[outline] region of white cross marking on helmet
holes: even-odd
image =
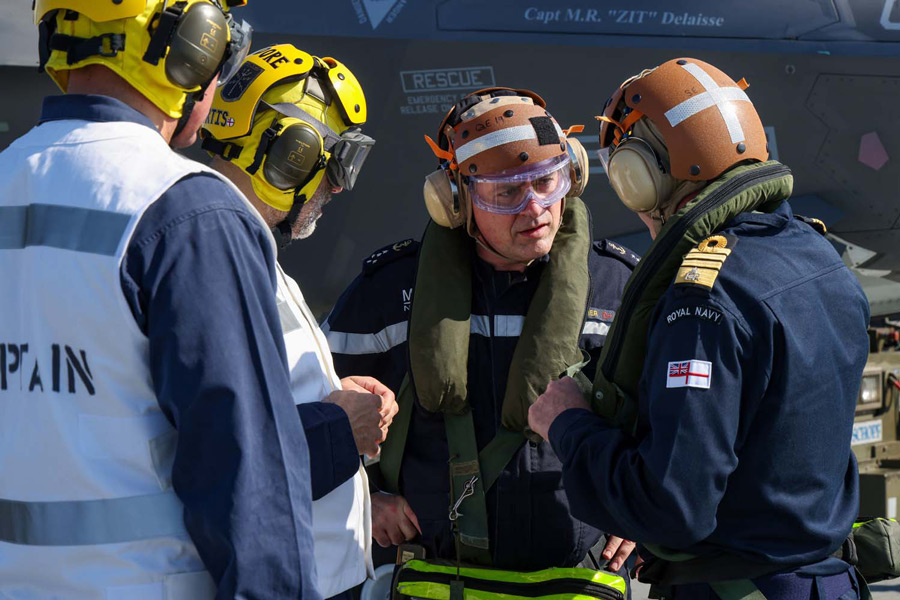
[[[743,130],[731,103],[738,101],[751,102],[744,91],[737,87],[721,87],[702,68],[695,64],[688,63],[681,66],[697,79],[706,91],[701,94],[689,98],[666,112],[665,116],[673,128],[690,117],[708,108],[715,106],[723,118],[730,134],[732,143],[738,143],[745,139]]]
[[[532,125],[521,125],[495,131],[475,140],[469,142],[456,149],[456,159],[457,163],[461,163],[478,154],[485,151],[501,145],[517,141],[537,139],[537,135]]]

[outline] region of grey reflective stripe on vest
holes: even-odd
[[[376,333],[349,333],[330,330],[327,320],[322,326],[332,353],[352,355],[375,354],[385,352],[407,341],[408,323],[404,321],[389,326]],[[494,315],[494,337],[520,337],[526,317],[519,315]],[[485,315],[471,315],[470,324],[470,334],[491,337],[490,318]],[[609,324],[587,320],[581,333],[585,334],[606,335],[609,329]],[[284,316],[281,325],[285,327]]]
[[[283,333],[285,335],[300,328],[300,322],[292,311],[287,303],[283,300],[279,299],[277,302],[277,306]]]
[[[153,538],[186,535],[183,520],[183,506],[173,491],[158,494],[112,499],[81,501],[43,502],[28,502],[0,499],[0,541],[16,544],[38,546],[61,546],[94,545],[126,542]]]
[[[0,250],[14,250],[37,246],[51,247],[113,257],[132,216],[126,214],[64,206],[41,204],[24,206],[0,207]]]

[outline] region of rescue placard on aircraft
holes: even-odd
[[[883,434],[882,421],[876,419],[872,420],[854,423],[852,433],[851,445],[858,445],[878,442],[882,441]]]

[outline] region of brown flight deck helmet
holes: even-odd
[[[486,88],[469,94],[448,111],[439,128],[436,142],[427,136],[426,140],[442,166],[426,178],[424,196],[429,213],[439,225],[452,228],[466,224],[470,234],[475,235],[467,186],[468,176],[501,175],[509,171],[563,156],[569,156],[572,187],[567,195],[574,196],[582,192],[587,181],[587,154],[575,138],[567,139],[567,132],[582,130],[577,126],[564,131],[546,109],[544,100],[537,94],[527,90],[506,88]]]
[[[666,156],[659,156],[658,144],[648,143],[642,144],[657,153],[656,160],[647,160],[649,173],[657,184],[662,176],[662,189],[672,190],[679,181],[699,182],[713,180],[734,165],[747,160],[764,161],[768,159],[766,136],[760,119],[752,103],[744,91],[748,86],[743,79],[736,83],[729,76],[710,64],[691,58],[678,58],[666,62],[654,69],[645,71],[625,81],[604,106],[599,135],[601,158],[615,188],[615,174],[610,172],[616,152],[636,134],[635,129],[660,135]],[[652,208],[634,208],[625,198],[621,199],[633,210],[648,211]],[[666,198],[661,196],[656,207],[665,204]],[[662,173],[653,172],[656,165]],[[632,160],[630,166],[639,163]]]

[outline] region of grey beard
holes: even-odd
[[[293,239],[305,239],[312,235],[316,227],[317,221],[322,215],[323,207],[331,200],[331,189],[325,186],[320,186],[309,200],[303,207],[297,219],[292,228],[292,235]]]

